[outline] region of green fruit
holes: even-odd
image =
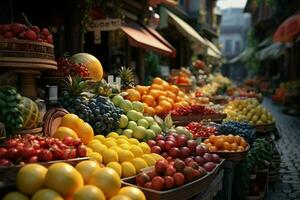
[[[124,135],[128,138],[132,138],[133,134],[133,130],[129,129],[125,129],[122,133],[122,135]]]
[[[137,127],[137,123],[134,121],[129,121],[127,128],[133,130]]]
[[[133,137],[134,137],[140,140],[144,139],[146,135],[146,130],[145,128],[141,126],[137,126],[133,131]]]
[[[149,126],[153,125],[154,124],[154,120],[153,117],[149,116],[145,116],[144,119],[146,119],[148,122]]]
[[[140,102],[137,101],[133,101],[132,103],[133,109],[137,111],[138,112],[143,113],[144,111],[144,104]]]
[[[137,121],[137,125],[140,126],[142,126],[147,129],[149,126],[149,124],[147,120],[145,119],[140,119]]]
[[[117,95],[113,97],[112,102],[113,102],[115,106],[120,106],[121,102],[124,100],[122,96],[118,95]]]
[[[147,140],[154,139],[156,135],[154,131],[150,129],[147,129],[146,132],[146,138]]]
[[[119,128],[123,129],[127,127],[128,123],[128,117],[126,115],[122,114],[120,117],[119,122]]]
[[[123,130],[120,128],[116,129],[115,132],[117,132],[120,136],[122,134]]]
[[[161,129],[159,125],[154,125],[150,126],[150,129],[154,131],[156,135],[160,133],[161,133],[162,130]]]
[[[127,112],[127,116],[129,120],[133,121],[137,121],[143,117],[142,113],[140,113],[134,110],[130,110]]]
[[[132,104],[129,100],[122,100],[119,106],[119,107],[125,111],[126,113],[131,110],[133,109]]]

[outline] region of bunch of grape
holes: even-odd
[[[89,72],[86,66],[82,64],[78,64],[71,62],[68,58],[64,57],[62,57],[57,60],[58,71],[52,71],[51,74],[55,76],[60,76],[58,77],[70,75],[73,76],[87,77],[89,76]]]
[[[217,130],[218,134],[223,134],[227,135],[228,134],[239,135],[245,138],[248,142],[251,145],[255,138],[255,131],[253,127],[247,123],[243,123],[232,121],[228,122],[227,122],[220,124],[217,125]]]
[[[101,134],[105,135],[114,130],[118,129],[119,123],[120,115],[123,114],[123,110],[117,107],[116,108],[109,98],[101,96],[96,96],[89,99],[83,96],[75,97],[70,103],[63,102],[62,106],[66,108],[69,112],[77,114],[80,118],[89,123],[93,128],[96,134]]]

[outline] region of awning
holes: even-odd
[[[274,43],[264,48],[258,52],[257,51],[256,56],[258,60],[273,59],[277,58],[284,54],[286,47],[284,43]]]
[[[300,32],[300,15],[298,11],[297,14],[295,14],[285,20],[277,29],[273,37],[274,42],[284,42],[286,43],[294,41],[296,39]]]
[[[207,55],[215,59],[221,59],[221,56],[219,55],[214,51],[210,48],[208,48],[207,51]]]
[[[141,25],[135,22],[131,21],[127,21],[121,28],[127,35],[128,40],[130,45],[135,47],[142,48],[155,51],[156,52],[160,54],[166,55],[171,57],[175,57],[176,55],[176,50],[174,53],[174,47],[172,47],[169,43],[165,44],[164,45],[163,41],[158,40],[164,38],[152,28],[151,32]],[[155,36],[161,36],[158,38]],[[155,31],[155,35],[153,34]],[[169,44],[170,46],[167,45]]]
[[[196,30],[183,20],[168,10],[166,8],[166,11],[169,17],[169,23],[173,24],[177,29],[180,32],[184,35],[190,40],[194,42],[200,43],[201,45],[205,46],[207,45],[204,39]]]
[[[205,38],[206,39],[204,39],[208,47],[209,50],[210,48],[212,52],[213,50],[220,58],[222,54],[221,52],[214,44]]]
[[[231,61],[230,59],[228,63],[235,63],[240,61],[243,62],[247,61],[251,56],[255,56],[253,55],[254,53],[254,49],[252,48],[247,48],[237,56],[231,59]]]

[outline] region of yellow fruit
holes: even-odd
[[[103,144],[107,146],[109,148],[113,146],[118,146],[116,142],[114,141],[105,141]]]
[[[121,188],[118,193],[118,194],[125,195],[129,197],[130,197],[131,200],[146,200],[146,198],[143,192],[139,189],[135,187],[127,186],[122,188]]]
[[[151,155],[152,154],[145,154],[140,157],[144,160],[145,160],[148,166],[151,166],[155,165],[156,161]]]
[[[108,137],[110,138],[105,138],[105,141],[103,142],[110,141],[116,142],[116,139],[112,137]]]
[[[57,192],[54,190],[45,188],[43,189],[42,189],[38,191],[32,196],[31,200],[64,200],[64,198]]]
[[[94,139],[101,141],[99,142],[104,142],[105,140],[105,136],[101,135],[97,135],[93,137],[95,138]]]
[[[148,167],[148,166],[146,162],[146,161],[141,158],[134,158],[131,162],[135,167],[136,171],[138,172],[142,169]]]
[[[64,116],[61,120],[61,122],[59,126],[62,126],[70,128],[76,132],[83,122],[84,121],[77,116],[77,115],[70,113],[69,113],[65,115]]]
[[[164,159],[161,155],[154,153],[149,154],[157,161],[163,159]]]
[[[123,176],[122,175],[122,169],[121,165],[117,162],[111,162],[109,163],[105,166],[113,169],[118,173],[119,177]]]
[[[78,128],[76,132],[79,138],[81,139],[84,144],[88,144],[92,139],[93,141],[94,136],[94,132],[92,127],[89,125],[91,124],[89,124],[85,122],[86,123],[82,123],[79,128]]]
[[[45,186],[58,192],[62,195],[65,196],[71,195],[75,192],[81,187],[83,186],[83,178],[79,172],[72,166],[70,164],[64,163],[55,163],[50,166],[46,175],[45,182]]]
[[[103,159],[102,155],[96,152],[91,152],[93,153],[88,153],[87,155],[90,159],[91,160],[96,161],[101,164],[102,162],[103,164]]]
[[[110,138],[111,137],[117,139],[119,136],[119,134],[115,132],[110,132],[106,137],[106,138]]]
[[[62,139],[67,136],[69,136],[75,139],[76,138],[78,138],[77,133],[70,128],[62,126],[58,127],[58,128],[52,137],[60,139]]]
[[[122,177],[128,177],[135,176],[136,174],[136,170],[134,165],[130,162],[124,162],[121,164],[122,168]]]
[[[131,144],[138,145],[139,143],[139,141],[138,140],[134,138],[130,138],[129,140],[128,138],[128,142]]]
[[[124,135],[119,135],[118,138],[128,140],[128,138]]]
[[[113,169],[105,167],[106,168],[102,168],[95,170],[90,179],[89,183],[90,185],[94,185],[101,189],[104,193],[106,197],[108,199],[117,194],[117,193],[121,187],[121,180],[118,174]]]
[[[98,145],[103,143],[98,140],[94,139],[90,141],[87,145],[87,146],[91,148],[92,145],[97,144],[98,144]]]
[[[144,154],[146,154],[151,153],[151,149],[147,143],[143,142],[142,142],[137,145],[143,150]]]
[[[118,151],[119,157],[119,162],[122,163],[128,161],[128,162],[134,159],[135,156],[134,155],[131,151],[127,150],[120,150],[122,151]]]
[[[110,200],[131,200],[128,196],[124,195],[115,195],[117,196],[113,196]]]
[[[11,192],[7,194],[3,197],[3,199],[1,200],[29,200],[29,199],[25,194],[18,192]]]
[[[113,146],[108,149],[116,150],[114,151],[118,152],[123,150],[119,147],[117,146]]]
[[[133,153],[135,157],[139,157],[144,154],[143,150],[138,146],[136,145],[132,145],[130,149],[129,150]]]
[[[122,144],[118,146],[123,149],[128,150],[130,149],[131,145],[127,144]]]
[[[45,179],[47,172],[47,168],[39,164],[27,164],[18,171],[16,178],[16,183],[18,190],[28,195],[32,195],[43,187]]]
[[[95,143],[90,146],[90,147],[93,151],[101,154],[106,150],[108,149],[107,146],[106,146],[103,144],[97,144]]]
[[[103,162],[105,165],[109,163],[110,162],[116,161],[117,163],[119,160],[118,153],[115,151],[111,149],[109,149],[105,150],[102,154],[103,158]]]
[[[119,137],[116,141],[117,145],[125,144],[129,144],[129,143],[126,139],[120,138]]]
[[[106,200],[106,198],[102,190],[101,191],[98,187],[91,185],[85,185],[76,192],[75,192],[73,196],[73,200]]]
[[[90,147],[86,147],[86,151],[87,155],[88,153],[92,153],[93,151]]]
[[[82,161],[76,165],[76,169],[82,176],[85,184],[87,184],[91,175],[94,171],[95,170],[100,168],[100,167],[97,161],[91,160],[84,160],[86,161]]]

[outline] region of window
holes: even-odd
[[[227,53],[231,53],[232,51],[232,40],[226,40],[225,43],[225,52]]]
[[[235,41],[235,52],[238,53],[241,51],[241,45],[240,41]]]

